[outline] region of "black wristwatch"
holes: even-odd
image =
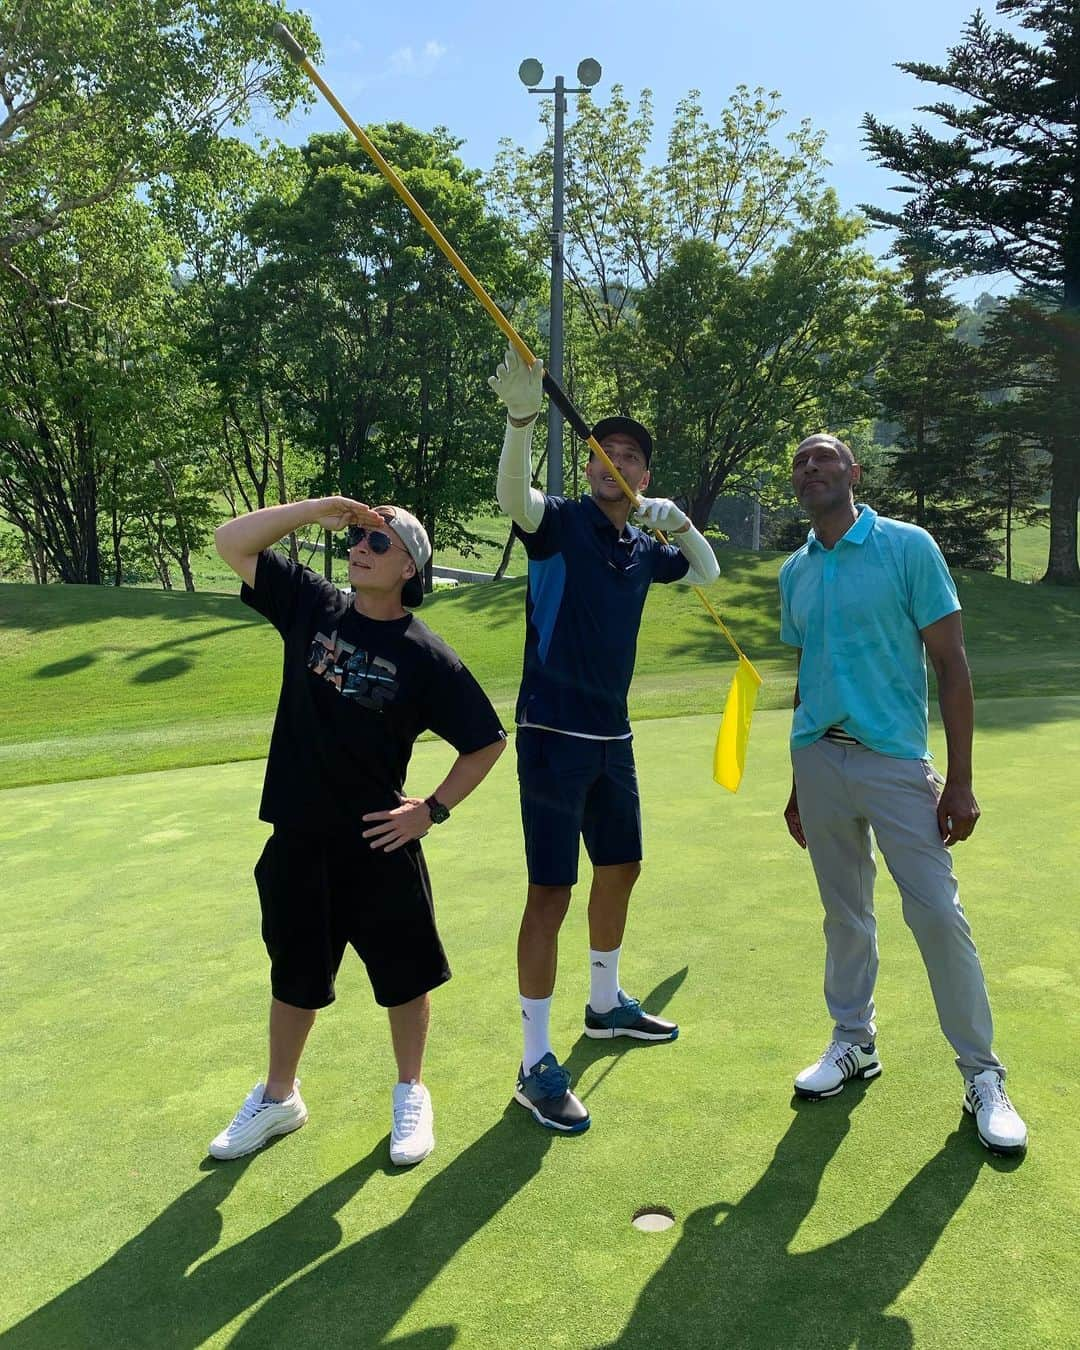
[[[433,795],[424,800],[429,812],[432,825],[437,825],[443,823],[449,819],[451,814],[450,809],[443,804]]]

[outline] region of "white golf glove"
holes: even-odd
[[[643,497],[634,513],[634,523],[645,528],[662,531],[668,534],[681,530],[688,522],[688,516],[671,500]]]
[[[491,388],[506,406],[510,417],[519,420],[535,416],[540,410],[543,394],[543,362],[538,358],[530,369],[513,347],[507,349],[506,357],[488,381]]]

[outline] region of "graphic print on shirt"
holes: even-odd
[[[328,682],[345,698],[373,711],[381,711],[385,705],[393,702],[398,692],[397,667],[386,658],[370,655],[364,650],[342,640],[336,628],[329,637],[321,633],[316,633],[308,652],[308,669]]]

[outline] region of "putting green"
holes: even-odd
[[[384,1022],[354,958],[343,968],[337,1005],[321,1017],[302,1068],[310,1125],[246,1161],[209,1165],[204,1148],[263,1070],[265,971],[250,871],[265,832],[255,819],[261,764],[247,763],[7,791],[0,826],[5,983],[13,1013],[4,1019],[5,1238],[0,1263],[0,1347],[267,1345],[460,1347],[973,1346],[1045,1347],[1074,1344],[1080,1185],[1073,1159],[1078,942],[1074,922],[1080,698],[983,702],[976,762],[984,822],[957,855],[963,896],[987,970],[1011,1089],[1031,1128],[1032,1152],[1020,1167],[987,1156],[960,1111],[960,1086],[891,882],[880,882],[882,1079],[822,1104],[792,1106],[790,1076],[818,1053],[829,1031],[821,1003],[821,923],[808,862],[782,829],[787,713],[763,711],[755,723],[747,781],[734,798],[709,782],[713,716],[644,722],[637,732],[648,850],[623,961],[624,984],[683,1026],[675,1045],[632,1048],[578,1038],[588,978],[583,897],[578,896],[564,932],[553,1032],[595,1119],[581,1138],[552,1138],[509,1101],[519,1050],[513,947],[523,885],[512,753],[427,850],[455,980],[437,994],[427,1074],[436,1105],[437,1152],[417,1169],[398,1173],[386,1160],[392,1061]],[[415,753],[411,785],[426,790],[439,779],[447,748],[425,743]],[[677,1221],[667,1233],[635,1232],[630,1217],[644,1204],[670,1206]]]

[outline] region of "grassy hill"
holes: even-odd
[[[0,781],[9,786],[238,760],[264,755],[279,679],[279,639],[236,595],[0,584]],[[1080,654],[1080,594],[1012,583],[984,574],[958,574],[978,692],[995,696],[1072,693]],[[733,663],[728,647],[690,590],[674,586],[654,588],[646,607],[630,704],[636,720],[721,710]],[[421,616],[461,653],[508,721],[520,671],[525,581],[517,580],[466,586],[428,598]],[[791,655],[778,641],[776,575],[782,556],[727,552],[712,598],[765,678],[761,707],[787,706],[793,681]]]

